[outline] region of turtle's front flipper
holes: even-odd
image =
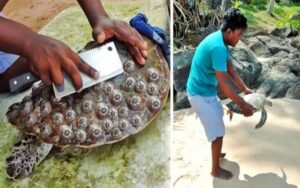
[[[29,176],[37,165],[47,156],[50,151],[52,147],[52,144],[43,143],[37,139],[33,136],[26,136],[14,145],[13,150],[11,154],[6,160],[7,164],[7,168],[6,172],[9,179],[13,179],[14,180],[22,178]]]
[[[267,113],[264,107],[263,109],[262,107],[261,118],[259,122],[255,127],[255,129],[262,127],[265,123],[267,118]]]

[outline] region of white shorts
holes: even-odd
[[[0,51],[0,74],[4,73],[7,69],[13,65],[19,57],[18,55],[8,53]],[[1,11],[0,13],[0,17],[5,17]]]
[[[225,132],[225,128],[223,120],[224,111],[219,98],[216,96],[207,97],[201,96],[188,96],[188,98],[193,110],[195,111],[200,119],[203,126],[204,126],[205,132],[206,135],[209,142],[210,142],[214,141],[217,137],[221,137],[224,136]]]

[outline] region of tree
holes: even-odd
[[[231,0],[222,0],[221,8],[222,12],[226,12],[231,6]]]
[[[271,16],[272,14],[273,9],[275,1],[275,0],[270,0],[267,11]]]

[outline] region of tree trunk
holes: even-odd
[[[274,6],[275,0],[270,0],[270,1],[267,12],[271,15],[272,15],[273,8]]]
[[[222,0],[221,9],[223,13],[227,11],[231,6],[231,0]]]

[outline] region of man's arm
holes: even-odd
[[[71,77],[76,90],[79,90],[82,86],[82,82],[79,70],[89,75],[94,78],[98,76],[96,70],[91,67],[87,64],[82,61],[79,56],[63,43],[54,39],[38,34],[34,32],[30,29],[23,25],[11,20],[1,17],[0,18],[0,50],[10,53],[17,54],[27,59],[30,64],[30,67],[33,73],[40,77],[40,78],[46,85],[50,85],[53,81],[56,85],[61,86],[63,83],[63,76],[62,71],[64,71]]]
[[[228,73],[226,72],[215,71],[216,77],[218,81],[220,88],[224,93],[224,94],[241,107],[242,111],[245,116],[250,116],[253,114],[252,111],[252,106],[244,101],[234,90],[231,86],[229,80],[230,79]]]
[[[228,73],[231,78],[234,82],[236,86],[240,88],[240,90],[244,92],[246,94],[251,93],[251,91],[245,84],[240,77],[238,73],[233,65],[231,61],[228,61],[227,66]]]
[[[138,32],[127,23],[123,21],[119,20],[110,19],[103,6],[100,0],[77,0],[79,4],[83,10],[88,19],[91,26],[93,30],[93,37],[95,41],[101,43],[110,38],[114,36],[120,40],[129,44],[129,50],[134,56],[138,63],[143,64],[145,63],[145,59],[147,55],[147,46],[145,42]]]
[[[0,11],[2,11],[2,10],[8,1],[9,0],[0,0]]]

